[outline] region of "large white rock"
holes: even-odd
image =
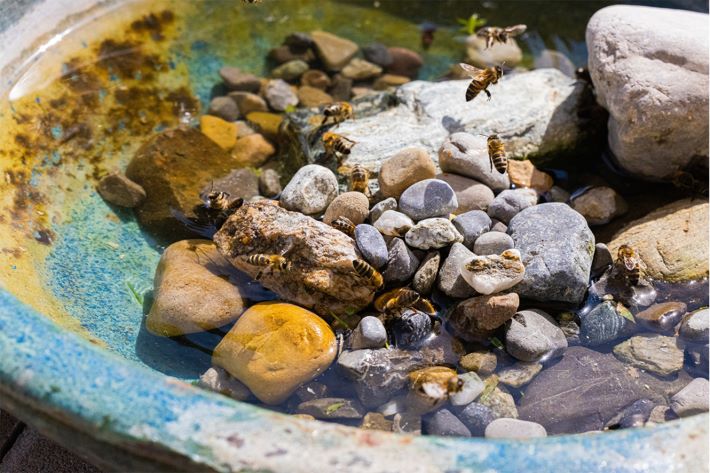
[[[589,55],[589,70],[596,89],[598,102],[609,111],[609,145],[623,168],[638,176],[655,179],[667,178],[690,163],[694,157],[702,157],[707,167],[708,145],[708,15],[686,11],[635,6],[616,5],[604,8],[593,15],[587,27],[586,38]]]

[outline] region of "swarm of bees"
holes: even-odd
[[[475,34],[479,37],[485,39],[487,49],[497,42],[503,44],[507,43],[508,39],[523,34],[527,28],[525,24],[519,24],[514,26],[504,27],[483,27]]]
[[[484,69],[480,69],[465,63],[459,63],[459,67],[468,75],[473,78],[466,91],[466,101],[470,101],[477,97],[483,91],[488,97],[489,101],[491,98],[491,93],[487,90],[490,85],[496,84],[503,75],[503,70],[501,66],[492,66]]]
[[[636,250],[630,246],[626,245],[621,245],[617,252],[617,259],[616,263],[621,272],[632,286],[638,286],[644,276],[645,270],[645,265]]]

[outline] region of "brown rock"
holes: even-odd
[[[259,177],[259,190],[262,196],[271,198],[281,193],[282,189],[278,172],[272,169],[264,169]]]
[[[258,95],[250,92],[236,91],[238,92],[232,92],[228,95],[236,104],[243,117],[252,112],[268,112],[268,107],[264,99]]]
[[[234,67],[224,67],[220,69],[219,73],[225,84],[229,90],[237,90],[257,93],[259,91],[261,83],[259,78],[252,74],[243,72],[239,69]]]
[[[275,148],[260,134],[256,133],[238,139],[232,150],[232,155],[234,159],[240,166],[249,167],[259,167],[275,153]]]
[[[528,160],[511,160],[508,161],[508,174],[511,182],[518,187],[524,187],[531,188],[540,193],[544,193],[551,189],[554,184],[553,178],[548,174],[539,170]]]
[[[270,140],[277,140],[279,133],[279,129],[283,120],[283,114],[279,114],[266,112],[251,112],[246,117],[249,122],[255,126],[258,131]]]
[[[210,182],[201,191],[201,195],[205,195],[212,191],[219,191],[228,193],[231,199],[238,199],[236,198],[249,199],[259,194],[258,183],[258,177],[249,169],[235,169],[225,176]]]
[[[657,334],[643,334],[631,338],[615,346],[613,352],[618,359],[644,370],[663,376],[667,376],[682,369],[684,360],[683,350],[678,348],[676,338]]]
[[[228,97],[221,96],[223,97],[214,97],[210,102],[207,114],[216,116],[226,121],[231,122],[237,120],[240,116],[240,111],[235,101]]]
[[[327,70],[338,71],[342,69],[351,59],[357,52],[359,48],[357,44],[349,40],[324,31],[312,31],[311,36],[318,56],[324,64]]]
[[[97,189],[102,198],[109,203],[122,207],[133,208],[141,204],[146,199],[146,192],[141,186],[129,179],[123,174],[117,171],[102,178],[98,184]]]
[[[301,60],[311,64],[315,59],[315,55],[309,48],[304,51],[297,51],[285,45],[270,50],[267,57],[279,65],[294,60]]]
[[[379,172],[378,178],[381,194],[385,197],[393,197],[398,199],[404,190],[413,184],[422,180],[433,178],[436,173],[435,165],[432,159],[424,149],[411,147],[404,149],[395,154],[384,161]]]
[[[244,309],[244,305],[238,285],[247,283],[245,276],[234,269],[232,265],[222,257],[213,242],[206,240],[183,240],[168,246],[162,255],[156,271],[154,282],[154,301],[146,320],[146,327],[152,334],[168,337],[211,330],[225,325],[237,319]]]
[[[459,363],[462,368],[467,371],[472,371],[482,376],[487,376],[495,372],[497,364],[497,358],[495,354],[487,351],[474,351],[476,352],[469,353],[459,359]]]
[[[665,332],[669,332],[673,331],[675,326],[680,322],[687,309],[687,305],[682,302],[667,302],[655,304],[640,312],[635,315],[636,321],[655,331]]]
[[[371,79],[378,76],[383,72],[381,67],[361,58],[353,58],[342,70],[342,75],[355,81],[359,81]]]
[[[328,104],[333,102],[333,98],[322,90],[321,89],[309,86],[303,86],[298,89],[297,95],[301,105],[305,107],[318,107],[322,105]]]
[[[302,74],[300,82],[302,86],[308,86],[316,88],[321,90],[325,90],[331,85],[331,81],[329,76],[325,72],[315,69],[311,69]]]
[[[366,430],[379,430],[384,431],[391,432],[393,427],[393,422],[385,418],[383,414],[376,412],[368,412],[363,418],[360,428]]]
[[[357,275],[353,270],[352,261],[361,258],[354,241],[343,233],[321,222],[297,212],[291,212],[268,202],[261,201],[244,205],[234,213],[214,236],[214,240],[220,250],[234,266],[253,277],[261,273],[260,281],[263,285],[285,299],[299,304],[325,316],[330,316],[331,312],[340,315],[357,312],[372,301],[376,287],[373,283]],[[247,263],[247,257],[254,254],[284,255],[291,264],[290,270],[282,271],[277,269],[258,267]]]
[[[202,133],[213,141],[222,148],[226,150],[230,149],[236,144],[237,134],[237,129],[235,125],[218,117],[209,115],[203,115],[200,119],[200,129]]]
[[[473,210],[479,210],[486,211],[489,205],[495,197],[493,191],[487,186],[473,179],[455,174],[449,173],[441,173],[436,176],[436,178],[447,182],[452,188],[456,194],[458,208],[453,212],[457,215]]]
[[[352,91],[353,80],[344,77],[340,74],[337,74],[333,77],[329,91],[330,95],[336,100],[345,101],[350,100]]]
[[[337,196],[329,205],[323,217],[323,222],[329,225],[338,217],[346,217],[356,225],[364,222],[368,215],[369,211],[369,200],[362,192],[346,192]]]
[[[417,77],[419,70],[423,64],[423,60],[419,54],[409,49],[398,47],[390,47],[388,49],[392,58],[392,63],[386,68],[386,72],[390,74],[408,77],[414,79]]]
[[[374,81],[373,88],[376,90],[384,90],[391,87],[397,87],[406,83],[412,80],[408,77],[391,74],[385,74]]]
[[[472,297],[458,304],[451,315],[449,321],[451,325],[460,337],[468,341],[475,341],[485,339],[494,330],[501,326],[515,315],[519,304],[519,296],[515,293]]]
[[[246,121],[239,120],[233,123],[236,125],[237,133],[237,139],[256,133],[256,131],[248,125]]]
[[[604,225],[616,217],[627,212],[628,206],[625,200],[612,188],[605,186],[597,186],[589,189],[579,195],[573,197],[569,204],[573,209],[582,214],[590,225]]]
[[[529,383],[543,368],[542,364],[537,362],[517,362],[512,366],[505,368],[498,373],[499,381],[501,383],[514,388],[519,388]]]

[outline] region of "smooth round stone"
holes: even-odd
[[[363,223],[367,217],[369,212],[369,200],[362,192],[346,192],[337,196],[329,205],[323,217],[323,223],[330,224],[339,217],[346,217],[356,225]]]
[[[449,173],[441,173],[435,177],[448,183],[454,191],[458,202],[458,206],[454,213],[459,214],[473,210],[486,210],[495,197],[493,192],[488,186],[473,179],[455,174]]]
[[[373,224],[383,235],[397,237],[403,236],[414,226],[414,222],[406,215],[400,212],[393,210],[386,210]]]
[[[358,81],[370,79],[377,77],[382,73],[382,68],[376,64],[360,58],[353,58],[341,71],[342,75],[353,80]]]
[[[583,345],[590,346],[596,346],[605,344],[621,337],[631,329],[632,322],[621,316],[617,311],[613,302],[603,302],[595,307],[588,313],[580,317],[581,322],[580,329],[580,339]]]
[[[412,247],[424,250],[443,248],[457,242],[463,242],[463,237],[449,220],[445,218],[429,218],[420,221],[406,233],[405,238],[406,243]]]
[[[551,316],[540,310],[532,309],[518,312],[512,319],[506,333],[506,349],[508,353],[519,360],[532,362],[560,357],[568,347],[567,340],[562,331]]]
[[[412,50],[400,47],[390,47],[388,50],[393,61],[386,67],[387,73],[404,76],[414,79],[416,78],[419,70],[423,64],[423,59],[419,54]]]
[[[295,80],[301,77],[309,68],[308,64],[302,60],[296,59],[284,63],[272,70],[272,76],[276,78],[283,79],[287,81]]]
[[[372,43],[362,48],[363,54],[367,60],[373,63],[383,67],[389,66],[392,62],[393,58],[388,49],[384,44],[380,43]]]
[[[472,371],[458,375],[459,380],[463,382],[461,389],[457,393],[450,394],[449,398],[450,402],[453,406],[464,406],[469,404],[475,400],[483,391],[485,387],[484,383],[480,378],[477,373]]]
[[[423,180],[432,178],[436,175],[436,170],[434,162],[425,149],[414,147],[402,149],[392,156],[388,158],[382,163],[378,176],[378,182],[382,196],[398,198],[407,188],[416,183]]]
[[[440,253],[435,251],[428,254],[422,262],[414,275],[412,283],[412,288],[420,294],[423,295],[427,295],[431,293],[434,283],[435,283],[441,260]]]
[[[214,115],[227,121],[232,122],[238,119],[240,115],[240,111],[236,103],[229,97],[224,96],[220,97],[216,97],[211,100],[209,105],[208,112],[210,115]]]
[[[574,195],[570,202],[570,206],[584,216],[589,225],[603,225],[609,222],[616,217],[628,212],[628,206],[626,202],[614,189],[604,186],[597,187],[593,187],[578,195]]]
[[[709,388],[708,380],[704,378],[695,378],[690,383],[671,398],[670,407],[679,417],[686,417],[706,412],[710,409],[708,404]]]
[[[476,292],[463,277],[462,270],[463,263],[475,255],[461,243],[454,243],[451,247],[448,255],[441,266],[438,277],[438,288],[449,297],[460,298],[472,297]]]
[[[506,224],[496,219],[491,219],[492,224],[491,225],[490,231],[495,231],[503,233],[507,233],[508,227]]]
[[[473,436],[480,437],[484,436],[486,427],[498,417],[496,413],[489,407],[483,404],[476,402],[472,402],[466,406],[457,413],[459,418],[469,430]]]
[[[266,162],[276,151],[272,144],[262,135],[258,133],[254,133],[238,139],[232,150],[232,156],[239,165],[246,167],[257,168]]]
[[[305,72],[301,77],[300,82],[302,86],[307,86],[316,88],[324,91],[330,86],[331,82],[329,76],[324,72],[316,69],[312,69]]]
[[[552,188],[554,182],[552,176],[544,172],[540,171],[528,160],[508,160],[508,173],[511,183],[517,188],[531,188],[542,194],[548,191]]]
[[[254,305],[243,314],[214,350],[212,361],[214,365],[224,368],[233,376],[246,385],[259,400],[270,405],[279,404],[285,400],[302,384],[311,380],[326,370],[335,359],[337,348],[336,338],[330,326],[314,313],[295,305],[281,302],[267,302]]]
[[[431,332],[432,327],[431,318],[428,314],[412,309],[407,309],[400,314],[391,324],[391,329],[394,334],[398,347],[404,347],[413,346],[428,336]]]
[[[380,269],[386,265],[388,260],[388,250],[387,245],[381,233],[373,226],[366,224],[358,224],[355,230],[355,240],[357,245],[365,260],[372,265],[376,269]]]
[[[686,304],[682,302],[666,302],[652,305],[643,311],[636,314],[635,319],[640,323],[652,330],[660,332],[671,332],[681,319],[686,312],[687,308]]]
[[[370,222],[373,223],[377,221],[385,211],[390,210],[397,210],[398,205],[396,199],[392,197],[388,197],[374,205],[371,209],[368,217]]]
[[[523,210],[536,204],[538,199],[537,193],[532,189],[510,189],[500,192],[488,207],[488,215],[506,224],[508,224],[513,217]]]
[[[453,189],[446,182],[436,179],[426,179],[412,185],[405,190],[400,197],[399,202],[399,209],[414,220],[417,221],[435,217],[447,217],[459,206]]]
[[[409,281],[415,273],[418,267],[420,262],[416,255],[410,250],[402,239],[398,238],[393,238],[389,245],[388,261],[386,269],[382,274],[386,283],[405,283]]]
[[[682,323],[678,334],[685,340],[696,343],[708,343],[709,333],[709,317],[710,311],[707,309],[703,309],[694,312],[687,317],[685,319]]]
[[[485,428],[485,438],[511,439],[525,439],[546,437],[547,433],[544,427],[538,423],[508,418],[501,418],[493,421]]]
[[[338,194],[338,184],[336,176],[327,168],[319,165],[311,164],[300,168],[282,192],[280,200],[282,206],[287,209],[301,212],[307,215],[319,214],[325,210]]]
[[[478,255],[496,255],[514,247],[514,243],[511,237],[505,233],[497,232],[488,232],[479,236],[474,243],[473,252]]]
[[[647,371],[662,376],[666,376],[679,371],[683,368],[684,357],[683,350],[677,347],[676,338],[654,334],[643,334],[631,338],[615,346],[613,352],[619,360]]]
[[[97,187],[98,192],[104,200],[112,204],[123,207],[130,208],[137,207],[146,200],[146,193],[143,187],[128,178],[124,175],[118,172],[114,172],[102,178]]]
[[[385,347],[387,337],[387,333],[385,328],[381,321],[377,318],[372,316],[367,316],[362,318],[353,332],[350,339],[350,349],[354,350],[365,349],[369,348],[374,349]]]
[[[463,244],[468,248],[472,248],[476,239],[483,234],[491,229],[491,225],[492,223],[490,218],[483,210],[472,210],[457,216],[452,222],[456,229],[464,236]]]
[[[276,111],[281,112],[285,111],[288,107],[294,107],[298,104],[299,100],[296,94],[291,88],[288,83],[281,79],[276,79],[268,82],[268,83],[264,91],[264,96],[270,107]]]
[[[424,433],[431,435],[464,437],[470,437],[471,433],[467,427],[450,411],[446,409],[441,409],[423,419],[423,426]]]

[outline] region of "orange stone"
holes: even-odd
[[[553,186],[554,182],[552,176],[544,172],[540,171],[528,160],[514,160],[510,159],[508,163],[508,172],[510,180],[516,187],[522,187],[531,188],[541,193],[547,192]]]
[[[203,115],[200,119],[200,131],[225,150],[229,150],[236,144],[237,136],[237,125],[214,116],[208,115]]]

